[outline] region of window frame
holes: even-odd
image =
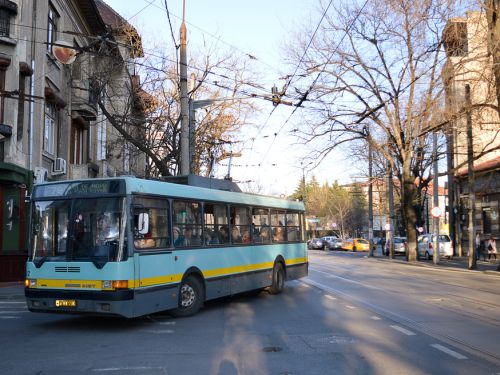
[[[53,45],[56,40],[58,31],[59,23],[60,16],[51,2],[49,2],[48,7],[48,11],[47,16],[48,20],[47,29],[47,51],[51,56],[53,55],[52,50]]]
[[[43,151],[51,155],[55,155],[55,140],[56,136],[59,113],[59,109],[55,104],[50,102],[46,102],[45,106],[44,121],[43,144]]]
[[[171,226],[171,213],[170,211],[171,203],[169,199],[164,197],[150,196],[134,195],[132,199],[131,210],[131,223],[133,246],[135,252],[144,252],[161,249],[168,249],[172,247]],[[140,213],[148,213],[150,226],[148,233],[140,238],[141,236],[134,233],[135,222],[136,216]],[[151,232],[156,228],[152,226],[154,222],[153,217],[165,217],[167,222],[166,225],[165,232],[159,234],[165,234],[165,236],[156,236]],[[153,216],[152,211],[160,211],[164,210],[164,215],[159,215]],[[162,245],[162,239],[166,242]]]

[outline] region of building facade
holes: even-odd
[[[447,97],[447,109],[451,112],[452,126],[448,135],[449,153],[453,158],[449,162],[450,170],[454,171],[449,183],[452,205],[450,213],[454,213],[454,219],[450,220],[454,227],[455,236],[460,247],[460,253],[466,252],[468,242],[470,183],[473,187],[475,200],[474,231],[480,233],[483,239],[491,237],[500,238],[499,202],[500,198],[500,121],[496,96],[496,86],[492,69],[493,61],[488,46],[488,26],[485,12],[467,12],[466,17],[450,19],[443,33],[447,58],[443,73]],[[469,179],[468,163],[469,159],[473,160],[474,180]]]
[[[113,24],[107,16],[111,12],[103,2],[91,0],[0,0],[0,201],[2,208],[0,219],[0,281],[20,280],[24,278],[24,265],[28,251],[28,228],[29,216],[27,200],[33,185],[42,181],[100,177],[124,173],[144,176],[145,157],[135,157],[130,161],[133,148],[121,140],[98,105],[102,92],[114,92],[114,105],[123,106],[129,103],[134,81],[134,62],[142,50],[136,40],[124,39],[118,26],[129,25],[116,14]],[[119,63],[104,85],[96,91],[95,80],[103,61],[110,58]],[[63,64],[55,57],[53,47],[63,43],[75,47],[76,59],[70,64]],[[140,109],[134,108],[140,118]],[[115,114],[113,107],[109,113]]]

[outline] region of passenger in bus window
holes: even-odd
[[[235,243],[241,243],[242,241],[242,239],[239,228],[237,226],[233,226],[232,229],[231,234],[232,242]]]
[[[220,239],[220,243],[223,244],[227,244],[229,241],[229,233],[227,225],[221,225],[219,229]]]
[[[275,228],[275,233],[273,239],[274,242],[283,242],[284,240],[284,230],[283,226],[279,226]]]
[[[270,231],[268,226],[263,226],[260,231],[260,234],[261,242],[268,242],[270,238]]]
[[[192,241],[193,233],[192,228],[188,228],[190,227],[184,229],[184,241],[183,246],[188,246],[193,245]]]
[[[181,233],[180,229],[178,227],[174,227],[173,230],[173,238],[174,242],[173,243],[175,247],[178,247],[185,246],[185,238]]]
[[[243,232],[242,239],[243,244],[247,244],[251,242],[250,233],[248,230],[246,230]]]
[[[287,237],[288,241],[297,241],[297,227],[293,226],[293,222],[290,220],[288,220],[287,223]]]

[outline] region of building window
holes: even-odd
[[[0,67],[0,92],[1,92],[5,91],[5,87],[6,71],[3,67]],[[0,99],[0,124],[4,124],[4,112],[5,96],[1,94]]]
[[[45,113],[45,122],[43,144],[43,150],[52,155],[56,154],[55,153],[55,136],[58,113],[57,107],[53,104],[47,102]]]
[[[5,37],[10,38],[10,31],[11,17],[18,15],[17,14],[17,5],[15,2],[7,0],[2,0],[0,3],[0,37]]]
[[[102,120],[98,122],[97,129],[97,160],[105,160],[106,158],[106,124],[103,119]]]
[[[492,232],[492,211],[490,207],[486,207],[488,208],[483,208],[482,213],[483,233],[486,234],[491,234]]]
[[[7,37],[11,36],[10,35],[10,21],[11,13],[5,9],[1,8],[0,9],[0,36]]]
[[[47,45],[48,51],[51,55],[52,53],[52,45],[56,40],[57,33],[58,27],[59,16],[50,3],[49,5],[48,19],[47,36]]]
[[[84,138],[84,129],[77,125],[73,123],[71,129],[71,135],[70,158],[70,164],[82,164],[83,160]]]

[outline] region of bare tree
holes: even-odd
[[[108,142],[111,148],[121,143],[115,150],[125,149],[132,150],[131,159],[140,159],[140,155],[145,155],[146,177],[154,177],[174,175],[178,174],[180,155],[180,90],[175,57],[170,58],[166,55],[149,55],[138,61],[124,51],[124,47],[135,49],[134,44],[141,41],[127,36],[129,32],[133,35],[136,30],[124,28],[121,32],[121,40],[129,40],[130,44],[117,42],[113,39],[103,40],[95,56],[96,68],[92,73],[93,85],[97,95],[97,103],[101,111],[116,133]],[[188,68],[193,73],[192,87],[189,94],[192,101],[199,99],[210,100],[210,104],[196,112],[196,130],[194,134],[194,173],[198,174],[209,175],[214,164],[223,159],[225,154],[231,150],[238,151],[238,139],[240,127],[246,123],[246,117],[255,107],[251,101],[244,99],[253,98],[246,90],[254,85],[253,80],[255,78],[243,59],[238,59],[232,52],[218,53],[208,50],[206,56],[198,55],[189,62]]]
[[[295,61],[302,55],[309,39],[313,41],[301,63],[302,74],[310,78],[303,91],[310,109],[303,112],[310,127],[302,127],[300,135],[304,141],[317,143],[318,159],[347,143],[362,140],[371,144],[372,148],[387,160],[400,182],[403,211],[410,250],[408,260],[416,260],[416,227],[421,203],[419,191],[431,177],[422,177],[428,167],[430,149],[428,131],[441,121],[443,90],[440,79],[440,69],[443,56],[441,31],[447,18],[449,4],[443,0],[372,0],[362,4],[347,2],[338,4],[335,10],[327,12],[326,23],[314,39],[310,33],[302,32],[302,48],[295,48]]]

